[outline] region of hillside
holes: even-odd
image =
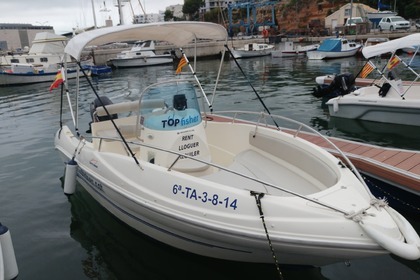
[[[276,5],[276,18],[278,25],[278,30],[283,33],[287,32],[307,30],[311,30],[315,32],[324,27],[324,18],[337,10],[344,4],[348,3],[348,1],[325,1],[303,0],[299,1],[293,0],[285,0]]]

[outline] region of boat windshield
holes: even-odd
[[[186,82],[177,82],[165,83],[160,83],[146,89],[141,96],[141,102],[140,113],[141,117],[140,121],[145,128],[156,130],[179,130],[195,126],[202,122],[201,116],[195,88],[194,88],[193,84]]]

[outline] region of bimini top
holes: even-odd
[[[386,42],[371,46],[365,47],[361,50],[365,58],[369,58],[390,52],[394,52],[395,50],[404,48],[415,47],[420,45],[420,33],[416,33],[416,34],[407,35],[407,36]]]
[[[192,22],[186,21],[184,22],[165,22],[145,24],[124,25],[98,29],[82,33],[77,35],[70,40],[65,48],[65,52],[79,61],[82,51],[86,46],[93,45],[99,45],[111,42],[118,42],[132,40],[153,40],[166,41],[173,44],[178,47],[184,46],[196,39],[223,40],[227,42],[227,31],[222,25],[206,22]]]

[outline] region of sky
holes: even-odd
[[[71,32],[73,28],[82,28],[94,26],[94,20],[92,8],[92,0],[67,0],[63,1],[51,0],[0,0],[0,8],[1,12],[0,23],[21,23],[37,25],[44,25],[53,26],[56,34]],[[117,0],[93,0],[93,4],[95,8],[97,26],[101,26],[105,25],[105,19],[111,17],[115,26],[119,21],[119,16],[117,5]],[[130,0],[135,14],[141,14],[140,2],[147,13],[158,13],[159,10],[164,10],[167,6],[179,4],[183,4],[185,0]],[[123,9],[123,14],[125,19],[125,23],[131,23],[132,10],[128,2]]]

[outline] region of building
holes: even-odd
[[[164,13],[152,13],[148,14],[144,14],[134,15],[134,23],[142,24],[145,23],[159,22],[163,22],[164,20]]]
[[[353,17],[361,17],[369,25],[369,21],[367,17],[367,13],[376,12],[377,10],[363,4],[357,4],[353,3],[353,4],[348,3],[335,12],[325,18],[325,28],[329,28],[332,31],[336,30],[337,27],[342,27],[345,23],[348,18]]]
[[[161,22],[165,21],[165,15],[166,10],[170,10],[173,14],[174,17],[179,18],[183,18],[184,14],[183,16],[182,9],[183,5],[177,4],[178,5],[174,5],[168,6],[165,10],[165,11],[159,11],[159,13],[155,13],[145,14],[134,15],[134,23],[146,23],[157,22]]]
[[[36,34],[42,32],[48,32],[55,33],[52,26],[41,26],[29,24],[4,23],[0,23],[0,51],[18,51],[22,50],[26,47],[31,47],[31,44],[34,39]]]
[[[200,11],[201,13],[205,13],[210,11],[215,8],[219,7],[223,9],[228,7],[229,4],[237,4],[243,2],[259,2],[257,1],[248,1],[240,0],[236,1],[210,0],[204,0],[204,4],[201,8]]]
[[[171,5],[166,8],[166,10],[170,10],[175,18],[183,18],[184,16],[183,12],[182,11],[183,5],[179,4],[175,5]]]

